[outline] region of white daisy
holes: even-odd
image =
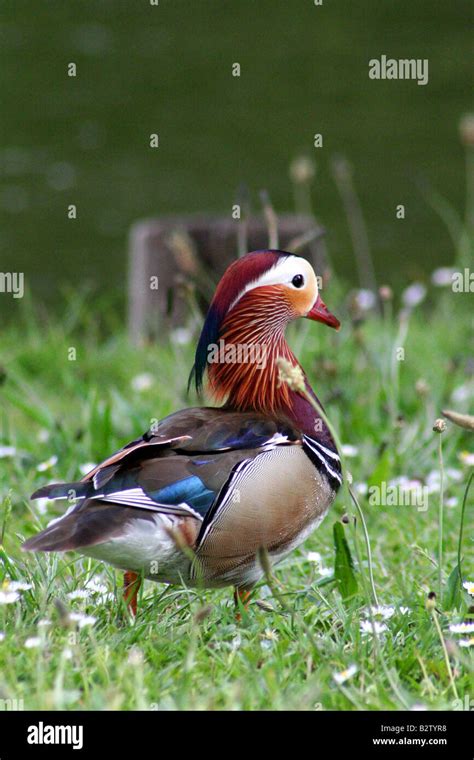
[[[77,589],[67,593],[67,597],[70,599],[83,599],[88,598],[91,596],[91,592],[89,590],[83,589]]]
[[[460,634],[465,634],[474,633],[474,622],[460,622],[462,623],[452,624],[448,627],[451,633]]]
[[[5,459],[8,457],[14,457],[16,453],[16,448],[13,446],[0,446],[0,459]]]
[[[87,462],[85,463],[80,465],[79,468],[80,473],[84,476],[87,474],[96,467],[96,464],[91,462]]]
[[[371,609],[372,615],[375,617],[379,617],[385,620],[390,619],[395,613],[395,607],[386,605],[380,605],[378,606],[372,606]]]
[[[102,583],[101,583],[99,579],[92,579],[86,583],[85,588],[93,594],[99,594],[103,595],[107,593],[107,587]]]
[[[16,448],[12,446],[0,446],[0,458],[14,457],[16,454]]]
[[[97,620],[95,617],[87,615],[80,613],[70,613],[69,616],[70,620],[77,622],[77,624],[80,629],[84,627],[94,625]]]
[[[24,591],[32,589],[32,584],[22,582],[18,581],[9,581],[8,584],[8,589],[12,591]]]
[[[42,462],[37,465],[36,470],[39,472],[43,472],[48,470],[55,466],[58,460],[58,456],[54,455],[49,458],[49,459]]]
[[[333,678],[336,682],[336,683],[340,685],[344,683],[357,673],[358,668],[355,664],[351,664],[347,669],[337,672],[333,674]]]
[[[355,300],[358,307],[361,311],[368,311],[375,307],[377,300],[376,294],[372,291],[367,289],[361,289],[356,292],[355,296]]]
[[[474,581],[464,581],[463,583],[463,587],[467,592],[469,594],[474,597]]]
[[[129,664],[135,667],[142,664],[144,660],[143,652],[136,647],[132,647],[129,652],[127,660]]]
[[[365,621],[361,621],[360,628],[362,634],[379,635],[384,633],[388,631],[387,624],[376,621],[372,624],[372,622],[368,620],[363,620]]]
[[[460,386],[453,390],[451,396],[451,400],[457,403],[461,403],[470,400],[474,395],[474,382],[469,382],[464,385]]]
[[[307,560],[310,562],[318,564],[321,562],[321,556],[319,552],[312,551],[307,553]]]
[[[279,638],[278,634],[274,629],[267,628],[264,632],[263,637],[269,640],[273,641],[277,641]]]
[[[470,637],[469,639],[460,639],[458,643],[460,647],[467,648],[474,646],[474,637]]]
[[[141,373],[133,378],[131,382],[131,386],[133,390],[139,392],[143,392],[149,390],[153,386],[154,382],[154,377],[149,373]]]
[[[426,296],[427,291],[425,286],[421,283],[415,282],[404,290],[402,293],[402,301],[404,305],[408,308],[412,309],[418,305],[423,301]]]
[[[432,272],[431,277],[431,283],[437,287],[444,287],[452,285],[452,277],[456,270],[451,267],[439,267]]]
[[[40,637],[30,637],[28,638],[27,638],[24,644],[25,648],[30,649],[35,648],[39,648],[37,647],[41,646],[42,641]]]
[[[185,345],[189,344],[192,340],[193,336],[193,332],[189,329],[185,327],[179,327],[172,330],[170,334],[170,338],[172,343],[179,345]]]
[[[331,568],[327,568],[323,566],[319,566],[319,574],[323,577],[328,577],[332,575],[333,573],[333,569]]]
[[[462,464],[469,466],[474,466],[474,453],[472,452],[463,451],[459,453],[458,457]]]
[[[11,604],[17,602],[20,598],[19,592],[9,590],[8,587],[5,589],[0,589],[0,604]]]
[[[350,444],[344,444],[340,447],[342,448],[342,452],[344,456],[349,458],[356,457],[358,454],[359,449],[355,446]]]

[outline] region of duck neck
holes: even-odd
[[[233,310],[231,319],[224,321],[218,345],[208,348],[208,375],[210,388],[216,400],[225,402],[226,407],[241,411],[255,411],[272,415],[284,415],[301,432],[333,450],[337,449],[329,430],[306,396],[289,388],[287,383],[281,382],[277,362],[279,356],[301,368],[308,394],[320,404],[303,371],[285,339],[285,330],[288,319],[281,311],[272,316],[267,309],[259,308],[253,302],[251,307],[244,304]]]

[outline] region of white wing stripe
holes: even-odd
[[[175,514],[179,512],[183,514],[189,514],[202,520],[201,515],[185,503],[180,503],[176,505],[169,505],[156,502],[152,499],[140,488],[134,488],[126,490],[110,493],[105,496],[100,497],[101,501],[150,510],[164,513]]]

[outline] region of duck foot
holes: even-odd
[[[237,622],[241,622],[242,616],[240,609],[241,605],[242,605],[246,613],[248,611],[249,603],[251,595],[252,590],[248,588],[244,588],[236,587],[234,590],[234,601],[236,610],[235,614],[235,618]]]
[[[138,594],[141,584],[141,578],[137,573],[130,571],[124,572],[123,598],[130,613],[135,617],[137,613],[137,600]]]

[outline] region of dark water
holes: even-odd
[[[161,0],[156,8],[144,0],[65,0],[34,2],[2,2],[0,35],[2,83],[0,221],[0,271],[22,271],[35,293],[54,302],[59,284],[92,281],[99,290],[124,287],[126,236],[130,223],[143,216],[200,211],[229,213],[239,183],[247,183],[257,208],[257,191],[266,186],[278,211],[292,209],[293,195],[287,169],[292,158],[305,151],[316,159],[318,167],[313,194],[315,209],[328,230],[328,243],[338,270],[350,275],[354,265],[346,220],[330,169],[331,157],[340,152],[350,159],[366,218],[379,280],[418,275],[453,259],[452,246],[443,225],[422,196],[416,181],[429,181],[462,213],[464,201],[464,153],[457,134],[460,115],[473,109],[472,84],[473,39],[471,2],[458,0],[454,3],[328,0],[318,7],[310,0]],[[368,60],[381,57],[429,59],[429,84],[420,87],[415,81],[371,81],[368,76]],[[149,148],[149,134],[159,133],[160,147],[154,151]],[[406,220],[396,220],[395,209],[400,202],[406,206]],[[67,205],[77,204],[78,219],[67,220]],[[323,149],[312,148],[313,134],[323,133]],[[77,78],[67,77],[67,63],[77,63]],[[241,78],[230,75],[233,62],[241,63]]]

